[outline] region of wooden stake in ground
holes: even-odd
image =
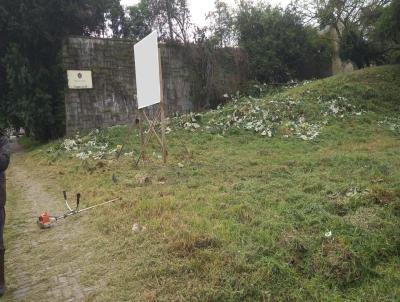
[[[159,108],[154,116],[153,120],[148,117],[144,109],[139,109],[140,141],[141,145],[140,152],[140,157],[138,161],[142,160],[145,161],[146,157],[145,150],[152,136],[156,138],[162,150],[163,163],[167,163],[167,152],[165,132],[165,119],[163,106],[165,102],[160,102]],[[156,126],[159,121],[161,128],[161,138],[156,130]],[[147,135],[144,131],[144,123],[147,122],[148,126],[148,132]]]
[[[162,138],[161,136],[162,142],[162,151],[163,161],[165,165],[167,161],[167,144],[165,134],[166,129],[165,124],[165,110],[164,89],[164,83],[162,73],[162,64],[161,55],[161,51],[159,48],[159,56],[160,84],[161,87],[160,92],[160,103],[161,123],[161,132]]]

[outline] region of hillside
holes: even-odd
[[[238,96],[221,108],[200,114],[191,114],[171,119],[168,126],[169,163],[165,166],[161,164],[160,153],[154,140],[147,164],[134,167],[139,148],[138,131],[134,130],[118,161],[114,157],[123,144],[128,131],[127,127],[116,127],[32,148],[20,158],[34,178],[55,180],[58,186],[49,190],[65,189],[82,194],[84,204],[89,205],[118,196],[124,201],[61,224],[80,224],[87,233],[74,254],[85,255],[81,279],[86,285],[105,284],[96,296],[96,301],[318,301],[395,301],[400,299],[400,150],[400,65],[364,69],[353,73],[303,84],[274,93],[262,90],[258,98]],[[17,216],[17,188],[13,186],[9,205],[11,214],[9,221]],[[74,257],[62,259],[55,253],[47,256],[62,261],[74,261]],[[18,235],[8,236],[10,246],[17,244]],[[131,231],[135,222],[144,227],[139,231]],[[32,259],[32,272],[39,262]]]

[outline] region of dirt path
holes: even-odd
[[[23,151],[17,150],[13,155],[11,166],[7,172],[8,198],[6,209],[7,213],[6,226],[6,276],[7,290],[4,301],[78,301],[95,300],[96,288],[82,285],[81,278],[82,257],[89,256],[90,252],[83,250],[85,245],[78,244],[85,240],[86,235],[81,224],[83,220],[73,217],[69,220],[58,223],[54,228],[47,230],[40,230],[35,222],[41,211],[45,210],[51,213],[60,213],[65,211],[62,201],[62,193],[57,196],[53,192],[58,184],[50,184],[42,178],[26,170],[23,164]]]

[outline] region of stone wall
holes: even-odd
[[[74,90],[66,88],[65,97],[66,119],[66,131],[68,136],[79,130],[84,131],[116,125],[127,124],[134,122],[137,116],[136,89],[133,45],[132,41],[79,37],[70,37],[64,42],[63,53],[63,62],[65,70],[92,70],[93,89]],[[235,93],[246,80],[247,62],[246,58],[238,49],[223,49],[216,51],[212,54],[195,46],[161,45],[161,53],[164,84],[164,93],[168,115],[193,111],[198,111],[222,102],[224,94]]]

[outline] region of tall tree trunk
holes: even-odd
[[[169,0],[165,0],[165,4],[167,16],[167,20],[169,29],[169,34],[171,42],[174,38],[173,31],[173,25],[172,21],[173,17],[172,8],[173,3],[170,3],[173,1]]]

